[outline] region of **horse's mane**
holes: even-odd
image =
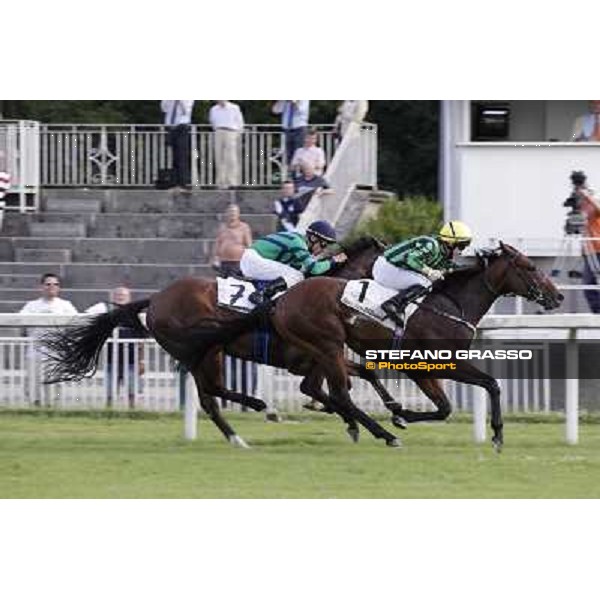
[[[370,235],[368,236],[362,236],[355,240],[347,240],[341,242],[340,245],[343,250],[349,258],[353,257],[367,249],[372,248],[382,251],[386,249],[386,245],[376,238]]]
[[[374,248],[383,251],[386,247],[382,242],[371,236],[363,236],[357,239],[349,239],[334,243],[329,246],[319,254],[319,258],[329,258],[342,252],[344,252],[350,260],[370,248]]]

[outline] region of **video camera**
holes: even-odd
[[[572,171],[570,178],[573,188],[571,195],[564,201],[563,206],[571,209],[567,216],[564,229],[566,235],[581,235],[585,229],[586,223],[586,217],[580,210],[582,198],[579,189],[585,185],[586,179],[586,174],[582,171]]]

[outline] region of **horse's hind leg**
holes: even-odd
[[[378,423],[355,405],[352,402],[348,389],[348,376],[343,351],[339,351],[338,353],[330,352],[325,355],[330,359],[322,366],[325,370],[330,389],[331,401],[337,412],[344,417],[345,420],[350,419],[357,421],[365,427],[374,437],[384,439],[388,446],[396,447],[400,447],[401,443],[399,439],[385,429]]]
[[[452,408],[447,396],[438,379],[430,378],[414,378],[413,380],[421,390],[433,403],[437,407],[437,411],[416,411],[405,409],[395,412],[392,422],[401,428],[403,420],[409,423],[413,422],[439,420],[446,420],[451,413]]]
[[[332,406],[332,401],[329,395],[325,393],[323,389],[324,375],[315,365],[302,381],[300,385],[301,392],[322,403],[328,412],[335,412]],[[339,414],[348,425],[347,432],[353,442],[358,442],[359,438],[359,430],[356,421],[345,414]]]
[[[223,416],[215,398],[211,393],[215,385],[214,378],[219,376],[220,372],[214,370],[215,355],[213,354],[194,367],[191,371],[193,377],[197,388],[201,406],[206,413],[228,441],[233,445],[243,447],[249,447],[243,439],[236,433]]]

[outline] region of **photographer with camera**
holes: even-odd
[[[570,235],[578,235],[584,232],[585,238],[597,238],[592,240],[586,240],[582,246],[584,265],[582,276],[582,283],[586,285],[597,285],[599,281],[600,269],[600,204],[593,190],[587,186],[586,181],[587,177],[583,171],[573,171],[570,177],[573,187],[572,193],[563,205],[571,208],[565,226],[565,234]],[[600,290],[583,290],[590,309],[594,313],[600,313]]]

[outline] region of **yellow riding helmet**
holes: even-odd
[[[464,223],[460,221],[454,220],[446,223],[439,232],[440,239],[451,245],[467,245],[471,242],[472,236],[470,228]]]

